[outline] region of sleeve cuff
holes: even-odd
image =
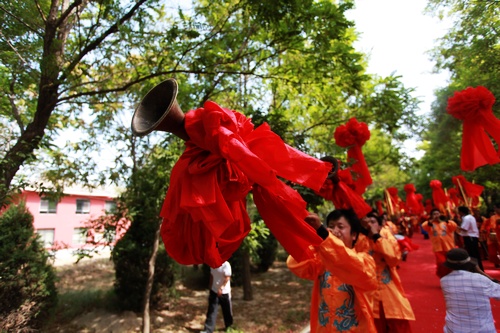
[[[317,233],[324,241],[327,237],[328,238],[329,233],[327,229],[324,225],[322,225],[317,229]]]

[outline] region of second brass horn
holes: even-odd
[[[131,128],[134,135],[139,136],[144,136],[155,130],[169,132],[186,141],[190,140],[184,126],[185,116],[177,103],[176,98],[178,90],[178,86],[176,80],[172,78],[160,83],[151,89],[141,101],[136,109],[132,118]]]

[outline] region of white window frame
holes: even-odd
[[[90,212],[90,199],[76,199],[76,208],[75,210],[76,214],[89,214]],[[82,204],[82,206],[80,210],[79,209],[79,202],[83,203]]]
[[[87,228],[81,227],[75,227],[77,228],[73,228],[72,243],[72,245],[77,246],[81,246],[86,244],[87,242],[87,232],[88,232]]]
[[[115,201],[113,200],[106,200],[105,203],[105,214],[107,215],[111,215],[115,213],[116,211],[117,205]]]
[[[41,198],[40,203],[40,207],[39,212],[43,214],[56,214],[57,212],[57,203],[55,200],[48,198]],[[51,204],[53,204],[53,208],[51,210]]]
[[[36,231],[39,236],[40,236],[40,240],[42,241],[45,248],[49,248],[53,246],[55,237],[55,229],[53,228],[43,228],[41,229],[37,229]]]

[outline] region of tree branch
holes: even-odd
[[[0,4],[0,10],[4,11],[5,13],[13,18],[27,28],[27,29],[36,34],[40,37],[43,37],[41,33],[40,33],[22,20],[22,19],[10,12],[2,6]]]
[[[80,62],[82,58],[86,56],[90,52],[97,48],[106,38],[117,31],[118,31],[118,27],[131,18],[135,13],[147,0],[140,0],[131,8],[132,9],[128,12],[100,36],[98,37],[84,48],[73,60],[67,67],[59,79],[60,81],[64,81],[67,77],[67,73],[71,72]],[[81,0],[76,1],[79,2],[81,2]]]
[[[38,0],[35,0],[35,4],[38,11],[43,22],[46,23],[46,18],[41,8]]]
[[[21,136],[23,134],[25,130],[24,125],[20,116],[20,112],[15,103],[15,97],[14,99],[15,93],[14,88],[16,81],[14,75],[9,86],[10,93],[8,97],[12,109],[12,113],[20,129]]]

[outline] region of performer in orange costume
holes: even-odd
[[[375,263],[372,257],[366,252],[356,252],[353,248],[358,238],[361,226],[353,210],[335,210],[327,216],[327,225],[330,232],[323,226],[317,215],[311,215],[305,219],[324,240],[320,245],[312,247],[314,257],[304,261],[298,261],[292,256],[288,257],[287,264],[290,270],[299,277],[314,281],[311,303],[310,320],[310,333],[345,332],[355,332],[372,333],[376,332],[373,320],[370,297],[368,293],[375,290],[377,286]]]
[[[435,208],[430,212],[431,220],[427,221],[422,224],[422,228],[429,233],[436,260],[436,274],[440,278],[449,273],[449,269],[443,266],[443,265],[446,260],[446,253],[451,249],[455,247],[454,234],[453,234],[457,228],[457,224],[453,221],[441,221],[440,218],[441,214],[439,209]]]
[[[390,231],[388,226],[383,227],[381,218],[373,213],[369,213],[364,221],[363,226],[369,231],[368,235],[370,252],[374,259],[376,264],[378,288],[373,294],[374,299],[373,310],[376,328],[378,333],[394,332],[401,333],[410,333],[411,329],[409,320],[415,320],[414,314],[408,299],[405,294],[400,278],[397,272],[397,266],[401,259],[401,252],[397,241]]]
[[[500,268],[500,261],[499,257],[500,251],[500,244],[499,240],[500,234],[500,203],[495,205],[495,210],[493,214],[487,219],[483,223],[481,227],[481,232],[485,232],[487,237],[488,255],[490,261],[494,264],[495,268]]]

